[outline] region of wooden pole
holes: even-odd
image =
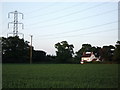
[[[31,36],[31,40],[30,51],[30,64],[32,64],[32,35],[29,36]]]

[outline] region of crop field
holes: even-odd
[[[83,64],[85,65],[77,64],[30,64],[3,64],[2,78],[2,82],[3,88],[117,88],[118,86],[118,64]]]

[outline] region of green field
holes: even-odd
[[[86,64],[82,65],[78,64],[31,64],[33,65],[27,64],[3,64],[3,74],[2,81],[3,88],[117,88],[118,86],[118,65],[116,64]]]

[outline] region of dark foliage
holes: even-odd
[[[76,52],[75,56],[73,50],[74,46],[72,44],[68,44],[68,42],[66,41],[62,41],[62,42],[55,44],[55,48],[57,49],[56,54],[56,56],[48,55],[46,55],[46,52],[38,50],[34,50],[34,47],[32,47],[32,62],[35,63],[80,63],[80,62],[83,52],[92,52],[94,53],[96,57],[100,57],[101,61],[106,62],[113,62],[120,63],[120,41],[117,41],[115,47],[111,45],[107,46],[99,47],[95,47],[90,44],[82,44],[82,48]],[[0,42],[2,46],[2,62],[5,63],[29,63],[30,61],[30,46],[27,44],[29,43],[28,41],[24,41],[24,39],[20,39],[20,38],[16,36],[14,37],[7,37],[9,38],[2,37]],[[74,58],[73,56],[74,54]]]
[[[36,62],[46,62],[47,60],[46,56],[46,52],[38,50],[34,50],[33,53],[33,63]]]
[[[102,60],[105,61],[113,61],[113,58],[115,47],[111,45],[107,46],[102,46],[104,47],[100,49],[100,55]]]
[[[73,50],[74,46],[71,44],[69,45],[67,41],[64,41],[60,42],[59,44],[59,41],[56,45],[55,43],[55,48],[57,49],[56,54],[57,55],[56,58],[58,62],[63,63],[71,63],[73,52],[74,54]]]
[[[20,38],[16,36],[14,37],[7,37],[9,38],[2,37],[2,42],[1,40],[2,48],[2,62],[5,63],[30,63],[30,46],[28,44],[29,42],[28,41],[24,41],[24,39],[20,39]],[[53,59],[52,56],[46,56],[46,52],[38,50],[34,50],[33,46],[32,48],[32,62],[35,63],[49,63],[47,62],[53,61],[54,57]]]
[[[114,58],[114,61],[120,64],[120,41],[117,41],[115,46],[116,46],[114,53],[113,60]]]
[[[101,48],[99,47],[95,47],[90,44],[82,44],[82,48],[76,52],[75,60],[76,59],[81,60],[82,54],[85,52],[93,52],[97,58],[98,56],[99,58],[99,51]]]
[[[17,37],[10,37],[6,38],[2,37],[2,62],[5,63],[19,63],[28,62],[29,56],[29,47],[28,42],[23,40],[24,39],[20,39],[20,38],[16,36]]]

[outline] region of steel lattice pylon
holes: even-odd
[[[13,33],[8,33],[7,35],[8,37],[8,34],[13,34],[13,36],[18,36],[18,34],[22,34],[24,39],[24,34],[20,33],[18,33],[18,27],[20,26],[17,26],[21,24],[22,26],[22,30],[24,28],[24,24],[23,23],[19,23],[18,20],[18,16],[21,15],[23,20],[23,13],[21,13],[16,10],[17,11],[11,12],[8,13],[8,18],[10,18],[10,15],[13,14],[14,20],[13,22],[9,22],[8,25],[8,29],[10,26],[10,24],[13,24]]]

